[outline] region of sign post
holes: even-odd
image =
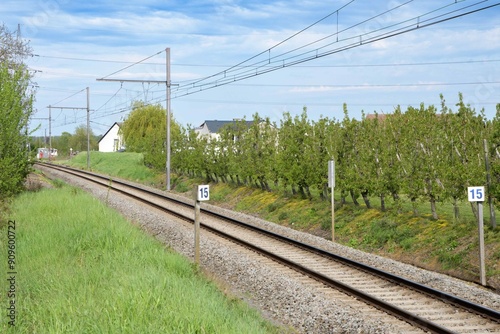
[[[200,201],[205,201],[209,200],[209,185],[198,185],[195,190],[196,190],[195,203],[195,220],[194,225],[195,229],[194,234],[194,239],[195,237],[194,243],[195,263],[199,265],[200,261]]]
[[[483,207],[483,203],[485,196],[485,191],[484,186],[477,186],[475,187],[468,187],[468,196],[469,202],[477,202],[478,208],[478,223],[479,235],[480,269],[480,280],[482,285],[485,286],[486,284],[485,256],[484,237],[484,230]]]
[[[335,164],[334,160],[330,160],[328,163],[328,185],[331,189],[331,205],[332,225],[332,242],[336,241],[335,240],[335,226],[334,221],[335,223],[334,214],[334,198],[335,178]]]

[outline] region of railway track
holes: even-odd
[[[202,206],[202,228],[225,239],[265,256],[330,288],[348,295],[409,324],[414,327],[415,332],[450,333],[500,333],[500,311],[474,303],[395,275],[337,255],[332,253],[218,213]],[[122,193],[186,221],[193,222],[193,201],[174,199],[164,193],[118,180],[112,180],[108,177],[60,166],[42,164],[46,167],[56,169],[101,185],[111,190]]]

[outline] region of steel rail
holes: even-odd
[[[223,215],[202,206],[202,211],[215,217],[257,232],[267,236],[320,255],[349,266],[425,294],[449,304],[453,305],[500,323],[500,312],[424,285],[413,281],[338,255],[310,245]],[[414,324],[418,327],[436,333],[454,333],[443,327],[362,292],[345,284],[327,277],[322,274],[249,243],[239,238],[224,233],[202,223],[202,227],[209,231],[262,254],[280,263],[317,280],[328,286],[333,287],[358,298],[403,320]],[[193,223],[193,217],[188,217],[158,204],[149,201],[139,196],[134,195],[122,190],[77,174],[81,173],[102,179],[102,181],[115,183],[159,197],[165,200],[172,201],[184,206],[193,207],[195,205],[175,199],[160,193],[98,174],[69,167],[43,163],[45,166],[63,171],[113,189],[117,191],[175,216]]]

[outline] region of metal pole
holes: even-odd
[[[478,202],[478,219],[479,235],[479,239],[480,261],[480,276],[481,284],[486,287],[486,280],[485,263],[485,259],[484,236],[484,231],[483,210],[483,206],[482,202]]]
[[[90,129],[89,114],[90,110],[89,101],[89,87],[86,87],[87,95],[87,169],[90,170]]]
[[[169,191],[171,190],[170,185],[170,168],[171,160],[170,162],[171,146],[170,130],[171,124],[171,112],[170,81],[170,48],[166,48],[166,107],[167,111],[166,116],[166,190]]]
[[[50,163],[51,159],[52,148],[51,139],[51,107],[49,104],[49,155],[48,160]]]

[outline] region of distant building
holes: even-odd
[[[122,134],[120,128],[123,123],[115,122],[101,138],[98,143],[100,153],[101,152],[114,152],[122,150],[125,148]]]
[[[197,128],[194,129],[198,136],[206,137],[210,140],[214,139],[216,140],[220,138],[220,134],[219,133],[221,129],[225,126],[231,125],[232,126],[236,126],[239,122],[243,122],[236,119],[231,121],[207,120]],[[253,123],[253,121],[243,121],[247,127],[248,129]]]

